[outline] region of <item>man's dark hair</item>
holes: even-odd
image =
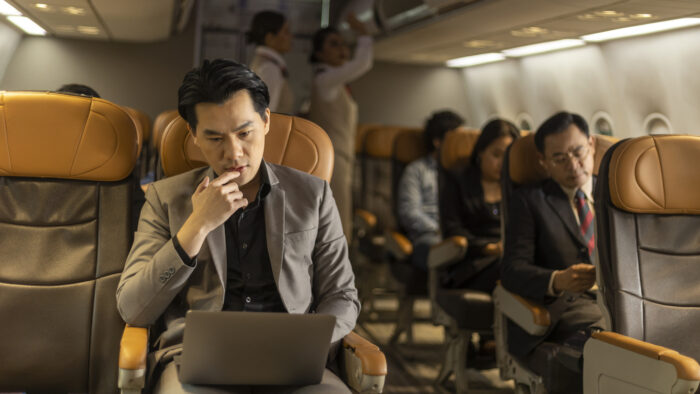
[[[562,111],[548,118],[537,130],[535,134],[535,143],[537,148],[540,153],[544,154],[544,141],[546,136],[563,132],[570,126],[573,124],[588,137],[590,136],[588,125],[584,118],[577,114]]]
[[[93,97],[100,98],[100,96],[95,90],[90,87],[86,85],[80,84],[72,83],[70,84],[66,84],[60,87],[56,92],[68,93],[72,93],[81,95],[89,97]]]
[[[480,168],[479,154],[485,150],[492,142],[502,137],[506,137],[510,136],[514,140],[520,137],[520,133],[517,127],[509,121],[497,118],[490,121],[484,126],[474,146],[470,159],[470,165],[473,167]]]
[[[273,11],[261,11],[254,15],[252,20],[250,29],[246,34],[246,38],[248,42],[258,45],[264,45],[267,34],[277,34],[285,24],[286,20],[285,16],[283,14]]]
[[[457,114],[449,110],[446,110],[433,113],[426,123],[423,135],[424,139],[424,144],[428,153],[434,152],[435,148],[433,141],[436,139],[442,141],[445,134],[449,131],[457,128],[464,123],[464,119]]]
[[[212,61],[205,60],[201,67],[193,69],[186,74],[178,92],[178,112],[188,123],[195,133],[197,122],[195,110],[195,105],[201,103],[212,103],[221,104],[237,92],[241,90],[247,90],[253,103],[255,111],[264,119],[266,110],[269,105],[269,95],[267,86],[257,75],[244,65],[236,62],[222,59],[216,59]]]
[[[317,63],[321,62],[316,55],[316,53],[322,51],[325,42],[327,37],[332,34],[340,34],[336,28],[332,27],[326,27],[316,31],[312,39],[312,48],[309,60],[312,63]]]

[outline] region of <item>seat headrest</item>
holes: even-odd
[[[423,136],[423,131],[420,129],[404,129],[395,138],[393,150],[393,157],[400,162],[404,164],[407,164],[426,155],[427,153],[424,143]]]
[[[394,142],[399,133],[407,129],[406,127],[396,126],[381,126],[367,131],[364,141],[364,151],[365,155],[373,158],[384,159],[389,159],[392,157]]]
[[[357,129],[355,139],[355,153],[358,154],[363,152],[364,146],[364,140],[366,136],[369,131],[376,128],[381,127],[381,125],[375,124],[360,124]]]
[[[116,181],[126,178],[131,172],[135,164],[139,147],[139,138],[135,124],[129,115],[122,107],[102,99],[48,92],[0,92],[0,175],[6,176],[55,178],[100,181]]]
[[[265,146],[263,157],[268,163],[284,165],[309,173],[325,180],[330,181],[333,169],[334,153],[331,141],[323,129],[312,122],[298,117],[272,113],[271,118],[270,130],[266,137]],[[163,135],[161,147],[161,161],[165,176],[173,176],[200,167],[207,165],[201,150],[196,146],[183,118],[178,117],[167,126]]]
[[[143,126],[136,113],[136,110],[128,107],[122,107],[127,113],[131,119],[135,126],[137,132],[138,138],[138,147],[137,156],[140,157],[141,150],[143,146],[144,140],[144,133]]]
[[[519,185],[536,183],[542,181],[548,177],[546,170],[540,163],[533,133],[522,137],[513,142],[509,151],[509,166],[508,170],[512,182]],[[600,135],[594,135],[595,150],[593,174],[597,175],[603,157],[605,153],[618,139],[611,137]]]
[[[609,176],[610,197],[614,206],[625,211],[635,213],[674,214],[700,214],[700,174],[696,164],[700,155],[700,137],[683,135],[665,135],[640,137],[625,141],[616,147],[610,159]]]
[[[179,118],[179,114],[177,110],[168,110],[160,113],[155,119],[153,125],[151,144],[157,151],[160,151],[160,146],[162,139],[163,134],[166,128],[174,119]]]
[[[454,130],[447,132],[441,145],[440,160],[441,166],[446,169],[453,169],[458,166],[462,166],[467,164],[477,140],[480,134],[480,130],[459,128]]]
[[[140,127],[142,141],[145,142],[150,140],[152,128],[150,117],[144,112],[134,108],[128,107],[124,107],[137,122]]]

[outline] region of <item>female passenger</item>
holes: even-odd
[[[247,34],[247,41],[257,45],[254,56],[250,64],[251,70],[257,74],[267,85],[270,97],[269,105],[270,111],[288,114],[294,114],[294,96],[288,82],[288,74],[285,60],[282,55],[290,51],[292,37],[288,22],[282,14],[272,11],[262,11],[254,15],[250,30]]]
[[[510,122],[498,118],[489,122],[483,129],[474,147],[471,157],[470,165],[464,170],[448,174],[445,187],[441,189],[439,206],[443,237],[462,236],[468,238],[468,250],[464,260],[450,267],[442,276],[442,286],[448,288],[467,288],[492,293],[499,274],[498,262],[502,248],[500,230],[501,189],[500,180],[502,164],[507,147],[520,135],[518,129]]]
[[[323,128],[331,139],[335,152],[334,168],[330,185],[338,208],[346,237],[350,240],[352,228],[352,193],[351,189],[354,154],[354,143],[358,117],[357,106],[345,84],[359,78],[372,67],[372,40],[363,24],[352,15],[348,19],[349,25],[358,36],[354,57],[350,58],[349,48],[337,30],[331,27],[322,29],[316,32],[313,38],[311,60],[315,74],[313,80],[309,118]]]

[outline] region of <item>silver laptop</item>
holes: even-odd
[[[304,385],[319,384],[325,368],[336,316],[319,314],[301,314],[250,312],[223,312],[187,311],[182,354],[180,358],[179,378],[182,383],[216,385]]]

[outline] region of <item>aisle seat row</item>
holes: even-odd
[[[596,190],[598,291],[599,303],[608,319],[608,331],[594,333],[584,346],[584,393],[694,393],[700,381],[700,346],[695,346],[696,328],[700,322],[697,278],[700,274],[694,262],[700,254],[700,227],[698,221],[700,194],[700,177],[692,164],[700,156],[700,136],[647,136],[619,142],[611,137],[595,136],[596,152],[594,165],[599,184]],[[440,297],[437,273],[444,265],[462,258],[468,246],[468,239],[454,237],[433,248],[430,255],[428,284],[434,321],[447,327],[449,345],[438,381],[444,382],[455,372],[458,392],[466,392],[468,385],[465,375],[467,344],[473,332],[490,332],[492,324],[497,341],[497,359],[502,379],[514,379],[520,393],[546,394],[545,380],[562,378],[543,374],[548,368],[544,365],[532,367],[508,353],[506,321],[513,322],[532,335],[544,335],[550,324],[547,309],[507,291],[500,284],[494,293],[495,311],[492,315],[487,309],[469,308],[466,293],[448,300]],[[404,262],[404,269],[411,269],[408,260],[413,250],[410,242],[395,226],[396,219],[386,218],[386,212],[372,212],[378,203],[362,205],[371,199],[391,202],[396,196],[376,192],[393,193],[385,186],[395,185],[397,172],[387,174],[387,165],[402,165],[421,156],[418,146],[423,144],[412,131],[398,132],[394,129],[374,125],[365,134],[365,147],[370,136],[383,142],[382,147],[393,146],[395,153],[378,155],[367,149],[358,152],[358,160],[368,161],[360,166],[363,170],[381,163],[385,166],[377,185],[363,184],[364,194],[358,206],[363,227],[373,229],[374,234],[385,233],[384,264]],[[547,175],[539,162],[533,134],[514,141],[504,163],[502,221],[508,214],[508,200],[514,188],[541,182]],[[452,131],[447,135],[441,151],[441,170],[467,162],[478,132]],[[490,305],[491,296],[485,294],[470,296],[475,304]],[[464,302],[462,312],[453,312],[459,302]],[[400,299],[410,301],[411,295],[403,291]],[[360,179],[374,181],[364,173]],[[414,147],[407,147],[408,141],[413,141]],[[399,326],[405,327],[399,314]]]

